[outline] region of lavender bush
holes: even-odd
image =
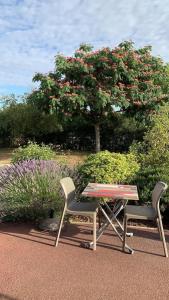
[[[67,167],[67,166],[60,164],[55,161],[37,160],[27,160],[22,162],[11,165],[0,170],[0,211],[5,215],[9,215],[17,219],[19,218],[34,219],[47,215],[50,208],[58,212],[60,211],[63,202],[62,198],[60,194],[60,187],[59,180],[65,176],[69,176],[76,177],[74,170]]]

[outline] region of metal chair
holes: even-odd
[[[127,222],[130,219],[154,220],[156,220],[158,229],[160,236],[161,239],[163,243],[164,252],[166,257],[168,257],[168,252],[166,244],[164,232],[161,215],[160,212],[160,208],[159,206],[161,197],[163,193],[167,190],[168,186],[163,182],[158,181],[153,190],[152,195],[152,205],[151,207],[141,206],[128,205],[125,207],[124,214],[124,227],[123,246],[123,250],[125,253],[126,243]]]
[[[60,182],[62,189],[63,189],[65,202],[63,212],[60,221],[57,237],[56,241],[55,246],[58,246],[59,239],[63,222],[65,214],[74,215],[90,216],[93,220],[93,250],[96,250],[96,217],[97,213],[98,203],[97,201],[85,202],[80,202],[75,199],[75,186],[73,181],[71,177],[66,177],[62,179],[61,178]]]

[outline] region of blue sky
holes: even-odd
[[[71,55],[81,42],[85,42],[93,44],[95,48],[99,48],[103,46],[108,46],[113,47],[122,41],[132,39],[135,43],[136,47],[147,45],[152,45],[154,55],[160,55],[165,61],[169,61],[169,0],[163,0],[84,0],[0,0],[0,95],[15,93],[16,95],[31,91],[34,87],[32,80],[33,75],[37,72],[41,72],[45,73],[53,70],[54,66],[54,56],[58,53],[62,53],[66,55]]]

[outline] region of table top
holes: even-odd
[[[97,197],[102,198],[100,197],[111,198],[115,198],[127,200],[139,200],[137,188],[137,186],[131,185],[126,185],[110,184],[90,183],[86,186],[86,187],[82,193],[83,196],[92,197]]]

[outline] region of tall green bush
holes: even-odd
[[[85,162],[79,167],[79,172],[85,185],[89,182],[108,183],[128,183],[134,178],[136,174],[139,169],[139,166],[135,159],[134,155],[130,154],[111,153],[108,151],[101,151],[100,153],[94,154],[89,155]]]
[[[12,157],[12,163],[20,162],[21,161],[33,159],[44,160],[50,160],[54,159],[55,155],[55,153],[49,146],[45,145],[38,145],[37,143],[29,142],[27,146],[20,147],[13,152]]]
[[[164,105],[166,106],[161,107],[158,113],[154,114],[152,118],[151,127],[147,131],[145,135],[142,143],[136,143],[132,145],[131,149],[131,153],[135,154],[137,158],[140,163],[140,169],[137,175],[136,182],[139,188],[140,199],[144,202],[148,202],[151,201],[151,192],[157,181],[162,180],[166,182],[169,186],[169,105]],[[169,192],[168,190],[164,198],[165,202],[169,202]]]

